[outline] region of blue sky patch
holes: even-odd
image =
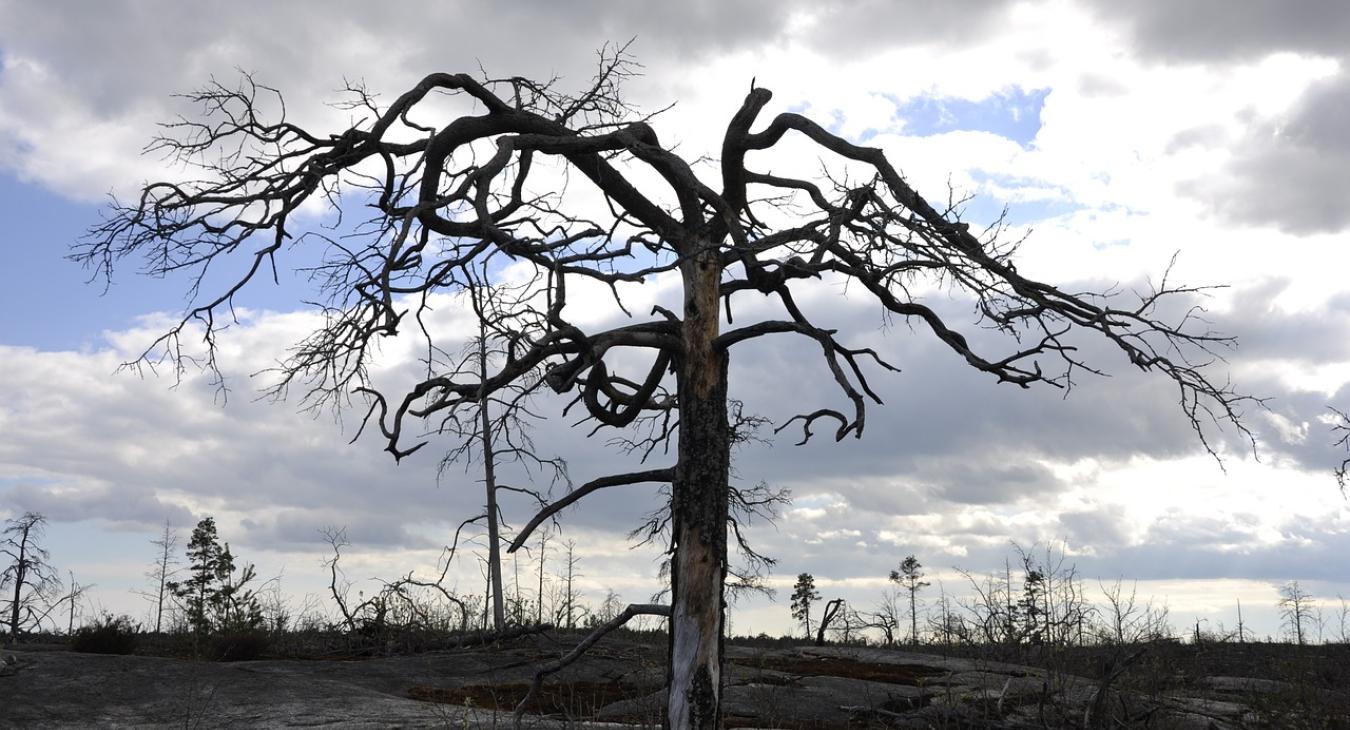
[[[1006,204],[1007,208],[1007,223],[1013,225],[1034,225],[1042,221],[1068,214],[1084,207],[1071,199],[1039,199],[1007,201],[994,194],[986,185],[995,185],[1004,189],[1012,190],[1022,187],[1045,187],[1044,181],[1004,175],[991,174],[974,169],[969,173],[977,186],[973,189],[957,191],[976,194],[961,209],[961,218],[974,228],[981,228],[997,219]],[[932,193],[929,199],[934,205],[946,203],[946,191],[940,190]]]
[[[1041,126],[1041,112],[1050,88],[1027,90],[1016,87],[977,101],[951,97],[923,95],[903,100],[895,99],[897,114],[905,122],[904,133],[913,136],[928,136],[955,131],[980,131],[992,133],[1012,140],[1024,147],[1030,146]]]

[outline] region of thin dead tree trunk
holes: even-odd
[[[545,530],[540,533],[539,548],[539,559],[536,616],[536,623],[540,624],[543,623],[544,587],[544,583],[546,559],[546,548],[549,537],[549,533]]]
[[[1245,643],[1245,634],[1240,597],[1237,600],[1237,607],[1239,643]]]
[[[161,562],[161,568],[159,578],[159,583],[157,596],[155,634],[161,633],[164,602],[164,597],[167,579],[165,562]],[[164,557],[167,558],[167,551]]]
[[[489,411],[489,393],[483,388],[479,401],[480,432],[485,486],[489,549],[488,562],[493,628],[498,631],[504,630],[505,621],[501,566],[499,528],[499,518],[497,502],[497,487],[495,473],[495,455],[492,439],[492,423]],[[479,323],[478,361],[480,379],[485,382],[487,378],[487,335],[486,324],[480,316]]]
[[[723,591],[727,569],[727,524],[729,504],[729,430],[727,414],[727,355],[713,346],[719,330],[718,293],[720,274],[715,248],[701,246],[701,252],[689,257],[681,266],[685,295],[682,329],[683,351],[678,365],[679,421],[678,465],[672,495],[673,556],[671,574],[673,600],[670,624],[669,696],[668,721],[671,728],[717,728],[720,723],[721,663],[724,617]]]
[[[10,636],[17,641],[19,636],[21,604],[21,590],[25,584],[27,576],[28,561],[26,556],[31,525],[24,525],[18,543],[18,553],[10,620]]]
[[[575,549],[575,541],[569,540],[567,544],[565,584],[564,585],[564,614],[561,623],[569,629],[575,628],[575,604],[574,581],[577,576],[575,572],[576,560],[574,553]]]
[[[159,634],[162,630],[162,620],[164,609],[164,600],[167,587],[167,579],[171,572],[169,568],[172,560],[171,555],[179,540],[166,519],[163,532],[160,538],[151,542],[160,548],[160,555],[157,561],[155,578],[158,582],[158,589],[156,599],[156,612],[155,633]]]
[[[911,624],[911,644],[918,646],[917,620],[916,597],[917,587],[912,580],[909,588]]]
[[[73,636],[73,628],[75,615],[78,609],[78,602],[90,586],[84,586],[77,583],[74,578],[73,571],[68,571],[70,583],[70,592],[63,600],[70,600],[68,619],[68,625],[67,636]],[[55,604],[49,608],[49,612],[55,608]]]

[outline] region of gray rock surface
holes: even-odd
[[[510,710],[523,695],[536,666],[558,655],[560,645],[524,642],[508,646],[349,661],[276,660],[218,663],[136,656],[105,656],[56,651],[18,651],[14,663],[0,663],[16,671],[0,678],[0,727],[29,728],[463,728],[512,727]],[[738,727],[838,728],[869,727],[1075,727],[1098,688],[1087,678],[1045,672],[1022,666],[866,648],[801,647],[728,652],[723,714]],[[549,679],[535,713],[526,716],[528,728],[658,726],[666,703],[659,649],[621,644],[607,647]],[[1182,693],[1159,697],[1124,696],[1112,706],[1129,704],[1150,712],[1154,728],[1237,727],[1250,719],[1239,694],[1284,688],[1258,680],[1215,676]],[[564,711],[587,719],[567,721]]]

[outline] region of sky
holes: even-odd
[[[778,599],[746,598],[732,609],[732,630],[787,631],[789,589],[797,573],[813,572],[823,593],[865,609],[881,599],[889,570],[913,553],[951,594],[963,593],[964,576],[1002,569],[1012,545],[1060,545],[1090,585],[1122,577],[1169,607],[1178,624],[1236,625],[1235,601],[1257,633],[1277,634],[1277,588],[1293,579],[1331,606],[1350,590],[1350,506],[1337,488],[1327,405],[1350,406],[1350,56],[1350,5],[1337,1],[946,2],[435,3],[403,5],[397,14],[369,3],[192,5],[172,2],[28,3],[0,0],[0,474],[0,519],[32,510],[47,514],[52,562],[91,588],[93,606],[143,616],[152,538],[166,520],[185,537],[197,519],[212,514],[237,555],[277,582],[296,605],[325,605],[324,527],[345,527],[351,543],[343,563],[355,585],[431,569],[455,525],[482,507],[481,487],[461,465],[437,471],[448,439],[397,465],[373,438],[353,439],[357,413],[305,412],[300,402],[259,399],[271,366],[315,323],[303,276],[287,272],[244,293],[238,321],[221,340],[227,399],[202,375],[121,371],[185,308],[185,280],[140,276],[138,261],[123,260],[107,283],[64,258],[111,198],[133,196],[144,181],[182,175],[164,158],[141,152],[163,122],[195,113],[177,94],[247,73],[284,93],[290,118],[318,130],[340,132],[351,113],[332,104],[352,80],[391,100],[432,70],[588,81],[599,48],[624,41],[644,68],[625,93],[641,109],[671,107],[653,125],[687,159],[718,154],[720,132],[753,83],[775,93],[765,115],[794,110],[857,142],[881,148],[921,193],[942,200],[949,186],[974,196],[965,218],[986,223],[1005,207],[1016,232],[1029,234],[1017,261],[1024,274],[1082,289],[1141,289],[1165,273],[1188,284],[1219,285],[1203,303],[1212,326],[1239,341],[1212,373],[1267,401],[1244,415],[1258,442],[1255,454],[1230,432],[1215,434],[1216,461],[1188,428],[1171,386],[1098,345],[1084,350],[1109,376],[1081,378],[1073,393],[1001,386],[967,367],[920,329],[884,321],[865,301],[824,285],[806,299],[820,321],[892,357],[903,371],[871,379],[886,404],[872,409],[863,439],[798,445],[785,434],[736,452],[737,479],[791,490],[793,501],[773,524],[752,525],[750,539],[779,562],[770,580]],[[599,494],[564,514],[561,540],[575,540],[584,595],[597,604],[609,589],[638,602],[656,591],[660,551],[625,538],[660,499],[651,485]],[[730,394],[776,423],[832,396],[831,385],[807,350],[765,341],[736,352]],[[547,401],[535,441],[566,459],[574,482],[633,468],[632,459],[575,428]],[[413,366],[413,348],[393,343],[380,354],[379,372],[393,376]],[[970,317],[969,301],[938,290],[923,295],[954,320]],[[469,553],[451,575],[462,592],[482,590],[476,560]],[[628,293],[640,305],[677,296],[666,279]],[[826,164],[804,146],[782,163],[807,172]],[[530,517],[527,503],[508,502],[508,518],[518,526]],[[445,302],[446,321],[465,326],[462,305]],[[594,324],[622,322],[597,301]]]

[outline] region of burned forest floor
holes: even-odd
[[[999,728],[1150,727],[1155,728],[1350,727],[1350,645],[1296,646],[1285,644],[1157,644],[1119,647],[1038,648],[924,647],[920,650],[732,641],[726,646],[724,725],[734,728]],[[30,643],[5,647],[0,665],[0,728],[287,728],[291,727],[418,728],[513,727],[513,709],[527,693],[536,668],[568,651],[581,635],[543,633],[469,646],[448,646],[412,652],[390,644],[383,649],[264,657],[248,661],[219,662],[173,656],[161,646],[142,645],[134,655],[83,654],[56,643]],[[580,661],[551,676],[524,709],[522,727],[660,727],[664,708],[664,635],[627,633],[607,638]]]

